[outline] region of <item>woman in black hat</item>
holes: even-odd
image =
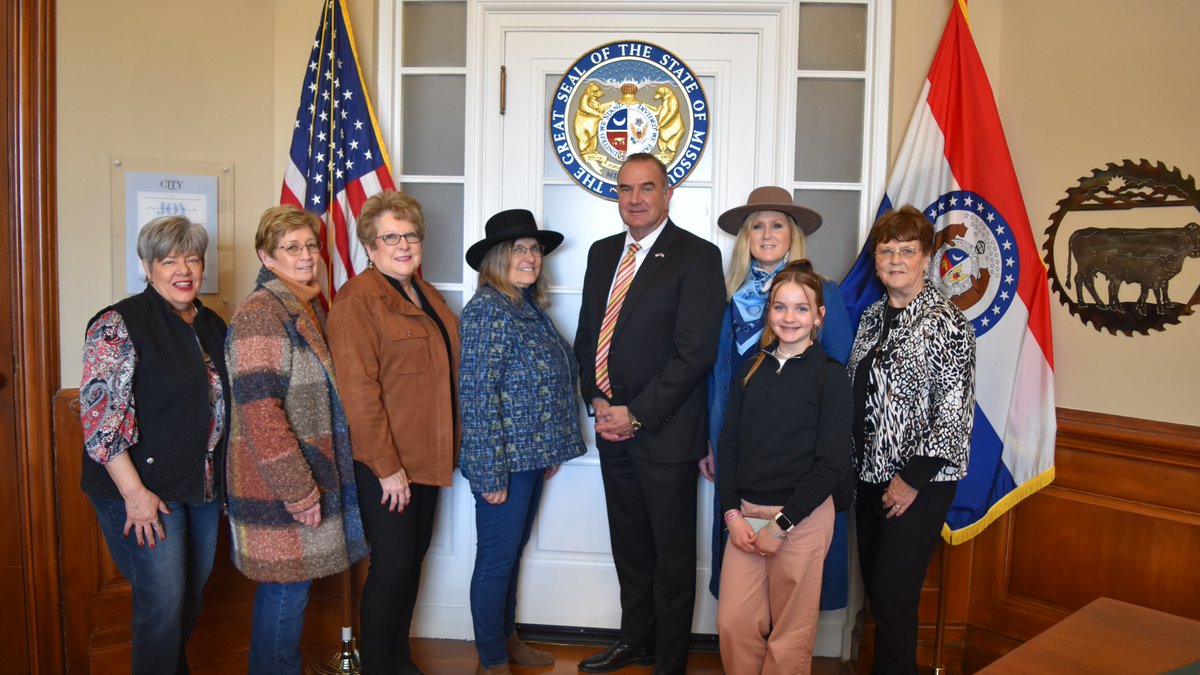
[[[789,262],[806,258],[806,238],[822,225],[822,217],[817,212],[795,203],[790,191],[778,186],[762,186],[751,191],[746,204],[729,209],[718,218],[718,227],[736,238],[726,275],[727,307],[723,321],[717,355],[709,385],[710,453],[701,461],[700,472],[710,481],[715,481],[716,468],[712,451],[719,439],[731,384],[746,363],[758,353],[766,314],[766,301],[775,275]],[[846,363],[854,337],[847,312],[836,283],[825,278],[822,287],[826,315],[816,328],[819,343],[826,354],[841,363]],[[838,509],[834,541],[825,564],[827,582],[822,589],[822,610],[843,607],[846,603],[848,549],[845,511],[850,506],[846,500],[834,498]],[[714,526],[713,568],[710,591],[717,596],[724,538],[720,508],[717,504]]]
[[[524,644],[516,634],[516,602],[520,556],[529,538],[544,483],[562,463],[586,452],[579,427],[575,379],[577,367],[571,346],[558,333],[544,309],[549,305],[542,269],[543,258],[563,242],[563,234],[538,229],[532,213],[522,208],[498,212],[485,225],[485,238],[470,247],[465,256],[469,265],[479,272],[478,291],[463,309],[460,322],[462,349],[460,383],[463,435],[459,465],[475,496],[478,543],[470,596],[479,665],[476,674],[509,673],[509,661],[530,667],[551,665],[554,656]]]

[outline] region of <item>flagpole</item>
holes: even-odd
[[[351,578],[352,567],[341,572],[342,588],[342,617],[343,621],[340,650],[327,662],[314,668],[313,672],[318,675],[359,675],[362,671],[358,652],[354,644],[351,622],[351,595],[352,591]]]
[[[948,593],[947,589],[949,576],[948,567],[948,550],[949,544],[941,538],[939,549],[939,570],[937,615],[935,628],[934,649],[932,661],[932,675],[945,675],[946,671],[942,659],[942,650],[946,621],[946,613]]]

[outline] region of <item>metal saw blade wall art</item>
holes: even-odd
[[[1067,196],[1058,202],[1059,210],[1052,215],[1044,249],[1051,287],[1075,317],[1099,330],[1129,336],[1164,330],[1167,325],[1178,324],[1182,316],[1192,315],[1200,297],[1200,197],[1193,177],[1143,159],[1140,163],[1128,160],[1097,169],[1067,190]]]

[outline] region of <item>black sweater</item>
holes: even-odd
[[[732,387],[718,449],[718,482],[723,512],[739,508],[741,499],[761,505],[782,505],[785,518],[797,524],[828,498],[850,469],[853,402],[845,367],[828,357],[818,344],[811,345],[802,356],[786,360],[781,368],[777,359],[768,353],[747,385],[741,383],[755,359],[749,360]]]

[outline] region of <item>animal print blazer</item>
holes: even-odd
[[[966,476],[975,404],[974,389],[976,350],[974,329],[964,315],[928,282],[907,307],[895,318],[883,344],[879,345],[886,297],[871,305],[862,315],[848,365],[852,383],[860,362],[870,350],[879,348],[879,353],[869,372],[865,405],[864,448],[854,449],[859,480],[882,484],[901,472],[911,456],[941,457],[948,462],[932,480],[953,482]]]

